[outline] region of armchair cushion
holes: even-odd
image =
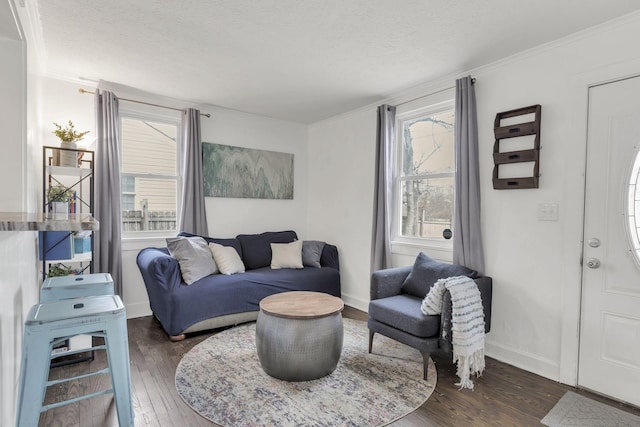
[[[439,333],[440,323],[440,315],[431,316],[423,314],[420,309],[421,299],[407,294],[401,294],[394,296],[371,301],[369,307],[369,317],[392,327],[421,338],[437,337]]]
[[[464,266],[439,262],[429,257],[425,254],[421,252],[417,257],[414,263],[414,266],[402,285],[401,291],[422,299],[426,296],[429,290],[436,281],[443,278],[458,276],[466,276],[473,278],[477,278],[477,272]]]

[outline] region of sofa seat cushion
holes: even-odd
[[[170,292],[164,292],[160,289],[154,290],[159,300],[152,304],[152,309],[169,335],[178,335],[194,324],[213,317],[245,312],[258,311],[260,300],[272,294],[290,291],[317,291],[340,297],[340,278],[339,271],[332,268],[277,269],[273,270],[269,266],[232,275],[215,274],[207,276],[195,282],[191,286],[182,285]]]
[[[377,321],[401,330],[415,336],[422,338],[427,338],[439,335],[440,315],[424,315],[421,311],[421,299],[411,295],[403,294],[394,296],[371,301],[369,305],[369,317]]]

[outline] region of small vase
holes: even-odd
[[[79,166],[78,165],[78,152],[76,151],[59,150],[60,154],[59,159],[59,166],[75,167]],[[61,148],[64,148],[76,150],[78,145],[74,142],[61,141]]]
[[[51,202],[52,218],[55,220],[65,220],[69,219],[69,202]]]

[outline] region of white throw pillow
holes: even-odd
[[[290,243],[270,243],[272,252],[271,267],[273,269],[279,269],[284,268],[299,269],[303,268],[302,255],[302,241],[298,240]]]
[[[245,272],[245,267],[236,249],[215,243],[209,243],[209,248],[221,273],[226,275],[230,275],[238,273]]]
[[[188,286],[196,281],[211,274],[218,273],[218,268],[213,257],[207,246],[207,242],[201,237],[183,237],[179,237],[166,239],[168,249],[171,255],[176,258],[179,264],[183,280]]]

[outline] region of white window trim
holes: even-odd
[[[128,240],[133,241],[143,239],[174,237],[179,231],[179,224],[182,208],[182,182],[183,178],[182,153],[182,148],[183,144],[182,137],[181,119],[178,113],[171,114],[171,113],[164,114],[159,112],[151,112],[144,110],[138,110],[134,108],[121,108],[119,111],[119,130],[121,133],[121,122],[122,118],[128,118],[151,121],[170,124],[177,126],[176,151],[176,180],[177,190],[176,195],[177,199],[176,204],[176,223],[176,230],[143,231],[129,232],[122,231],[122,241]],[[167,176],[152,174],[126,174],[130,176],[136,175],[140,177],[149,176],[160,179],[165,178],[173,179],[173,176]]]
[[[398,106],[396,110],[396,139],[394,155],[395,155],[393,172],[392,187],[393,202],[392,207],[392,219],[391,242],[392,253],[404,255],[414,254],[423,250],[428,250],[448,253],[453,251],[453,239],[439,239],[400,236],[401,218],[401,194],[400,190],[401,182],[409,179],[401,176],[402,137],[402,122],[423,116],[436,114],[445,111],[455,109],[455,93],[453,88],[431,96],[425,97],[413,102]],[[420,175],[410,177],[414,179]],[[451,176],[448,173],[443,175]]]

